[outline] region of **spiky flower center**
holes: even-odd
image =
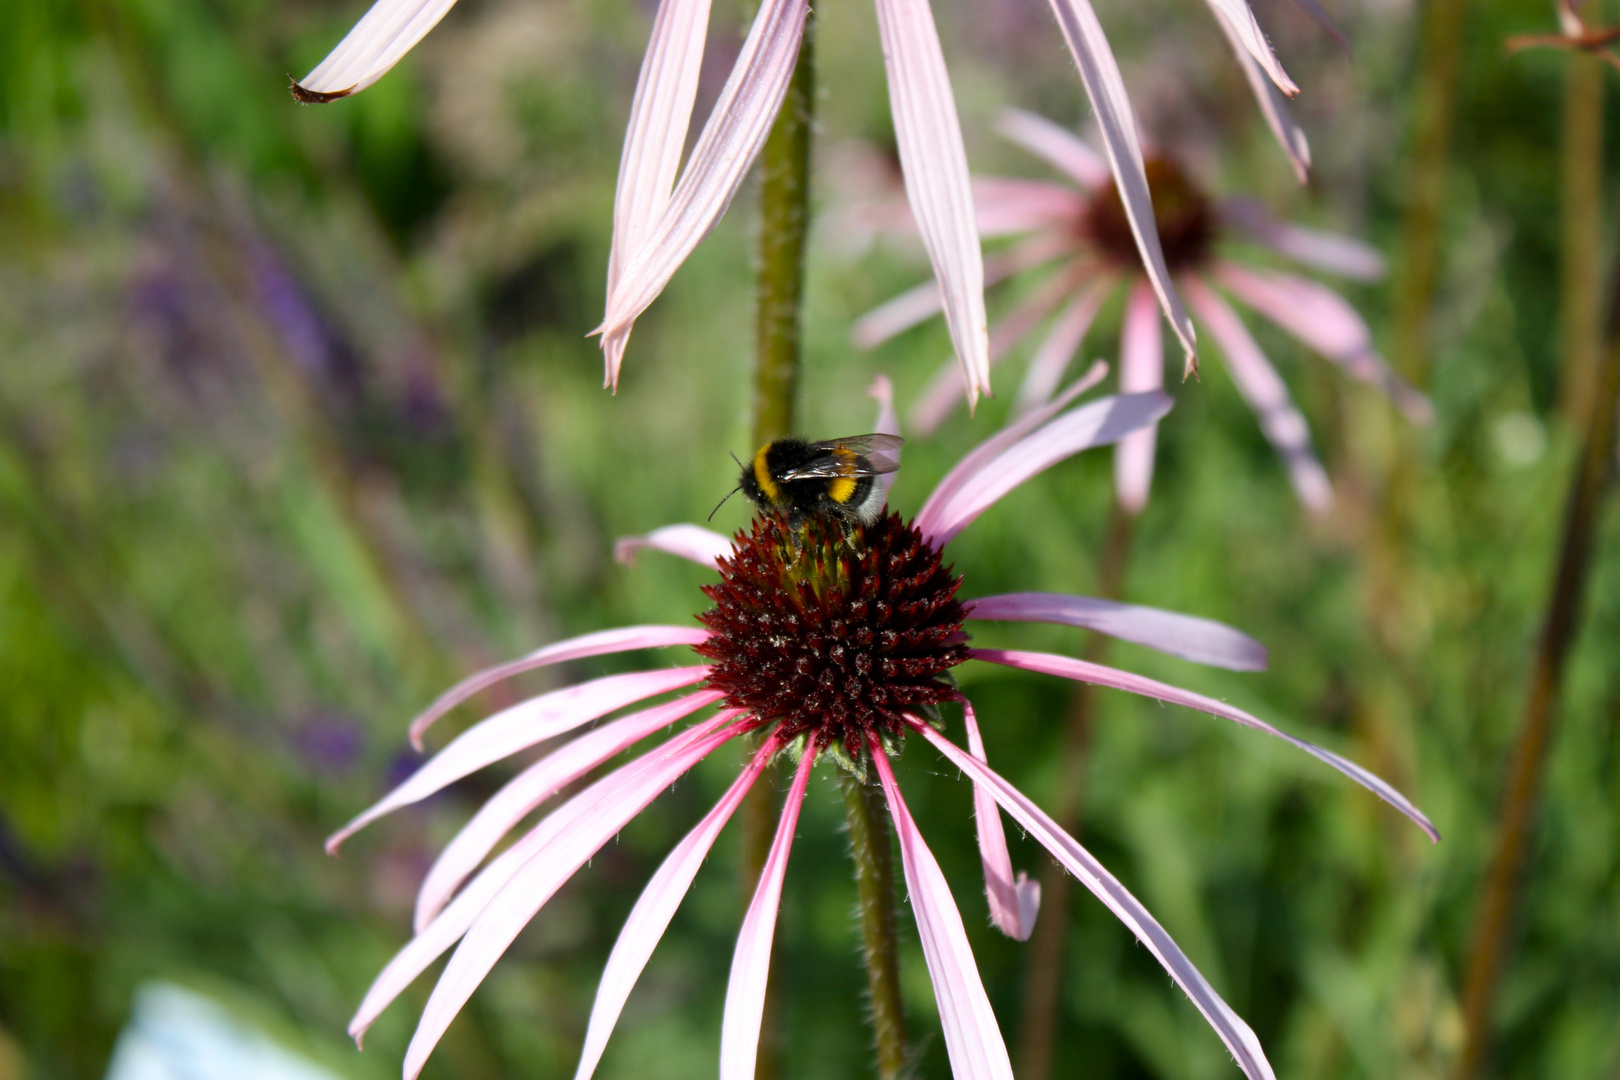
[[[1172,273],[1200,267],[1210,260],[1218,224],[1211,202],[1196,186],[1179,166],[1168,159],[1154,157],[1145,161],[1145,172],[1153,203],[1154,218],[1167,267]],[[1085,205],[1079,227],[1109,261],[1123,268],[1141,270],[1141,258],[1116,184],[1112,181],[1100,188]]]
[[[750,533],[737,533],[732,557],[719,562],[721,581],[703,589],[715,605],[699,619],[714,635],[696,650],[713,661],[709,685],[726,693],[726,706],[748,710],[757,726],[773,724],[785,740],[809,736],[819,748],[845,752],[851,761],[861,760],[869,731],[891,741],[906,731],[903,714],[921,711],[956,696],[946,672],[966,658],[963,606],[954,598],[961,582],[915,529],[890,512],[869,526],[850,525],[813,515],[794,527],[774,515],[755,519]]]

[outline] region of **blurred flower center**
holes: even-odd
[[[966,659],[963,606],[954,598],[962,580],[941,565],[940,555],[916,529],[891,513],[869,526],[851,526],[813,515],[795,527],[774,516],[754,520],[751,535],[739,535],[732,558],[719,561],[721,582],[703,589],[715,606],[699,618],[714,635],[696,650],[714,662],[709,685],[726,693],[726,706],[746,710],[789,740],[809,735],[819,747],[845,751],[852,762],[862,759],[868,730],[895,739],[907,730],[902,716],[956,697],[956,691],[944,672]]]
[[[1210,259],[1217,226],[1212,204],[1177,164],[1165,158],[1153,157],[1145,161],[1145,171],[1152,199],[1155,220],[1167,268],[1173,273],[1202,266]],[[1107,185],[1100,187],[1083,208],[1079,228],[1112,263],[1133,270],[1142,270],[1140,255],[1116,184],[1111,179]]]

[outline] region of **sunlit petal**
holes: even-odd
[[[1051,593],[1029,592],[979,598],[964,602],[970,619],[1044,622],[1085,628],[1198,663],[1239,671],[1261,671],[1267,666],[1268,650],[1249,636],[1223,624],[1206,619],[1152,608],[1081,596]]]
[[[1003,933],[1019,941],[1027,940],[1032,931],[1039,909],[1041,891],[1039,882],[1030,880],[1024,872],[1014,873],[999,809],[987,792],[974,787],[974,814],[991,922]],[[972,704],[964,698],[962,703],[970,752],[981,761],[987,761],[983,740]]]
[[[1144,282],[1139,282],[1131,289],[1122,326],[1119,389],[1124,393],[1155,391],[1163,388],[1163,348],[1158,309],[1151,292]],[[1136,515],[1145,507],[1151,486],[1156,451],[1157,423],[1124,436],[1115,447],[1114,460],[1117,499],[1122,509]]]
[[[1021,416],[1048,401],[1056,390],[1091,326],[1102,303],[1114,286],[1115,281],[1112,275],[1104,275],[1083,286],[1060,313],[1032,357],[1015,403],[1015,414]]]
[[[455,0],[378,0],[330,54],[302,80],[294,84],[294,96],[305,102],[324,102],[347,96],[369,87],[389,70],[439,22],[454,4]]]
[[[1108,163],[1090,145],[1068,129],[1040,115],[1014,108],[1004,109],[997,119],[996,129],[1000,134],[1042,158],[1087,189],[1095,189],[1107,183],[1110,177]]]
[[[646,549],[655,550],[685,558],[704,566],[713,567],[718,559],[729,556],[732,552],[732,540],[724,535],[700,526],[684,523],[661,527],[643,536],[619,538],[614,545],[614,558],[621,564],[630,565],[639,551]]]

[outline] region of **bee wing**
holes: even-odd
[[[811,449],[818,452],[818,456],[802,465],[783,473],[782,480],[873,476],[895,472],[899,467],[899,454],[904,441],[900,436],[878,433],[873,433],[818,442],[811,445]],[[850,453],[856,456],[853,462],[849,458]]]

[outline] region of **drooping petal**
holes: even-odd
[[[781,745],[774,735],[766,740],[719,802],[671,852],[649,882],[625,922],[604,969],[590,1017],[575,1080],[590,1080],[630,993],[719,833]]]
[[[1123,394],[1161,390],[1163,385],[1163,348],[1158,309],[1152,294],[1144,283],[1138,282],[1131,290],[1124,317],[1121,336],[1121,359],[1119,389]],[[1150,490],[1156,451],[1157,424],[1151,424],[1127,435],[1117,443],[1114,453],[1116,496],[1121,507],[1129,514],[1138,514],[1145,506]]]
[[[1436,843],[1440,835],[1429,819],[1404,796],[1371,772],[1325,749],[1285,733],[1241,710],[1210,698],[1134,674],[1072,658],[1037,652],[974,649],[969,652],[976,659],[1005,666],[1113,688],[1202,711],[1272,735],[1308,753],[1336,769],[1378,796],[1409,818]]]
[[[763,144],[783,100],[796,61],[808,8],[806,0],[764,0],[733,68],[670,199],[641,242],[626,256],[622,271],[609,296],[604,321],[597,329],[606,339],[628,331],[636,318],[650,305],[689,254],[722,216]]]
[[[1275,1076],[1254,1033],[1221,998],[1150,913],[1107,869],[1027,798],[983,764],[924,723],[913,720],[912,726],[969,777],[977,787],[985,788],[998,803],[1114,913],[1150,951],[1193,1002],[1222,1039],[1249,1080],[1275,1080]]]
[[[1021,416],[1047,402],[1058,387],[1074,355],[1078,350],[1102,303],[1115,284],[1114,275],[1104,275],[1081,289],[1058,316],[1031,359],[1015,403],[1014,414]]]
[[[1234,41],[1234,50],[1239,52],[1240,58],[1245,53],[1263,69],[1279,89],[1290,95],[1297,93],[1299,88],[1285,72],[1278,61],[1246,0],[1208,0],[1209,5]]]
[[[1060,413],[1071,401],[1098,383],[1107,375],[1108,364],[1099,360],[1079,379],[1050,402],[1018,418],[965,455],[938,484],[925,504],[924,511],[931,505],[942,504],[950,499],[1002,453]],[[923,519],[919,512],[919,529]]]
[[[872,431],[882,434],[900,435],[900,423],[894,406],[892,381],[885,375],[879,374],[867,392],[880,406]],[[874,478],[874,484],[887,496],[898,473],[889,471]],[[891,451],[890,455],[898,465],[902,448]]]
[[[1081,596],[1036,592],[1025,592],[979,598],[964,602],[968,619],[1040,622],[1080,627],[1159,650],[1167,654],[1198,663],[1239,671],[1265,670],[1268,660],[1267,648],[1253,638],[1219,622],[1158,609]]]
[[[1255,412],[1263,433],[1282,457],[1298,497],[1312,513],[1325,513],[1332,504],[1332,486],[1313,450],[1307,421],[1294,405],[1284,383],[1235,313],[1199,280],[1189,279],[1186,284],[1190,302],[1222,349],[1229,370],[1243,397]]]
[[[1412,422],[1425,423],[1432,421],[1433,409],[1426,397],[1401,379],[1373,347],[1370,330],[1355,309],[1329,288],[1296,275],[1261,271],[1222,261],[1215,269],[1216,280],[1234,295],[1309,346],[1340,365],[1355,378],[1381,388]]]
[[[1166,414],[1173,403],[1163,392],[1108,397],[1082,406],[1051,422],[1007,449],[965,481],[943,501],[936,493],[919,513],[914,524],[933,545],[939,548],[1008,492],[1047,468],[1087,448],[1108,444]]]
[[[614,204],[614,225],[608,272],[608,295],[613,295],[626,262],[668,205],[679,167],[694,104],[705,45],[711,0],[661,0],[639,75],[624,142]],[[626,333],[603,343],[607,357],[605,385],[616,388]]]
[[[1233,25],[1217,0],[1211,0],[1217,23],[1226,35],[1268,125],[1292,162],[1298,179],[1302,184],[1308,181],[1311,161],[1308,139],[1291,114],[1283,95],[1255,57],[1250,54],[1240,33]]]
[[[523,672],[587,657],[648,648],[699,644],[710,636],[704,628],[648,625],[618,628],[584,635],[547,645],[521,658],[488,668],[464,679],[440,696],[431,706],[412,721],[409,731],[411,744],[420,752],[425,731],[439,718],[482,690]]]
[[[719,1080],[753,1080],[775,927],[784,877],[802,802],[816,756],[813,740],[803,754],[791,788],[785,799],[778,827],[736,942],[723,1012]]]
[[[294,96],[308,103],[325,102],[348,96],[371,85],[391,68],[437,24],[454,4],[455,0],[378,0],[330,54],[302,80],[293,85]]]
[[[622,717],[575,739],[530,765],[487,800],[437,857],[418,890],[413,929],[419,934],[437,915],[471,873],[521,819],[566,786],[640,740],[723,698],[723,692],[703,689],[673,702]]]
[[[557,837],[574,829],[577,823],[609,795],[617,799],[628,786],[652,776],[662,785],[673,780],[732,733],[722,728],[735,716],[735,712],[714,716],[671,738],[668,742],[592,784],[542,819],[524,836],[485,867],[432,922],[393,957],[372,984],[350,1024],[348,1033],[358,1041],[383,1010],[424,970],[463,935],[491,900],[534,855],[545,850]]]
[[[895,133],[908,198],[940,288],[947,325],[962,369],[970,405],[990,392],[987,320],[983,301],[984,275],[968,167],[953,95],[928,0],[875,0]]]
[[[998,1023],[983,987],[961,917],[943,873],[923,839],[904,802],[880,741],[874,735],[871,740],[872,758],[894,821],[906,886],[935,995],[952,1074],[958,1080],[1014,1080],[1011,1066]]]
[[[1109,168],[1105,159],[1075,133],[1043,116],[1016,108],[1007,108],[999,114],[995,126],[998,133],[1028,150],[1069,176],[1088,190],[1100,187],[1109,180]]]
[[[1222,220],[1245,233],[1256,242],[1285,257],[1315,268],[1357,281],[1378,281],[1386,274],[1387,266],[1383,256],[1373,247],[1351,237],[1302,227],[1275,219],[1260,203],[1251,199],[1233,199],[1222,203],[1220,210]]]
[[[1053,183],[1023,179],[979,177],[974,179],[972,185],[979,236],[984,239],[1069,226],[1078,218],[1083,206],[1081,199],[1073,189]]]
[[[1196,373],[1196,334],[1179,297],[1163,258],[1134,119],[1119,69],[1089,0],[1049,0],[1067,41],[1096,114],[1109,164],[1148,276],[1166,314],[1185,351],[1187,374]]]
[[[709,672],[707,664],[610,676],[548,693],[503,710],[468,729],[376,804],[349,822],[326,841],[327,850],[333,853],[348,836],[381,816],[433,794],[445,786],[481,768],[637,701],[701,681]],[[666,707],[680,707],[680,701]]]
[[[429,998],[404,1058],[404,1078],[413,1080],[454,1017],[514,939],[562,885],[660,793],[704,757],[733,736],[734,731],[725,728],[698,739],[678,753],[654,752],[644,768],[621,770],[617,783],[603,783],[594,800],[581,806],[568,827],[559,830],[514,871],[472,921]]]
[[[732,542],[729,537],[701,526],[682,523],[662,527],[642,536],[619,538],[614,545],[614,557],[620,564],[631,565],[637,552],[647,548],[685,558],[712,569],[719,559],[732,555]]]
[[[1039,881],[1031,881],[1024,872],[1014,874],[998,806],[987,793],[976,787],[974,791],[974,814],[991,922],[1003,933],[1019,941],[1028,940],[1039,910],[1041,891]],[[972,704],[964,697],[962,703],[970,752],[982,761],[988,762],[983,741]]]
[[[937,282],[930,280],[902,293],[857,319],[851,331],[851,341],[857,348],[870,349],[938,314],[941,309],[942,299]],[[984,281],[987,286],[1048,261],[1075,248],[1074,240],[1065,237],[1042,232],[984,260]]]

